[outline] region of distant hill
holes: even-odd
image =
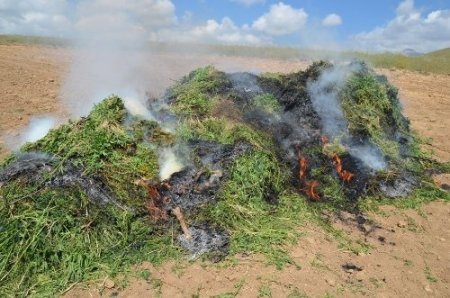
[[[450,48],[446,48],[444,49],[443,49],[431,52],[426,54],[425,56],[436,58],[439,58],[450,59]]]
[[[69,40],[63,38],[53,37],[30,36],[18,35],[8,35],[0,34],[0,45],[23,44],[35,45],[54,46],[69,46]]]
[[[404,49],[401,53],[406,56],[410,57],[414,57],[421,56],[424,54],[422,53],[410,48],[406,48],[408,49]]]
[[[361,59],[369,62],[375,67],[405,69],[426,72],[448,74],[450,75],[450,48],[448,48],[424,54],[418,52],[413,49],[406,49],[402,52],[392,53],[393,52],[380,53],[345,51],[323,50],[293,47],[263,46],[230,45],[218,44],[181,43],[149,42],[148,49],[155,53],[177,53],[178,49],[182,48],[185,53],[199,53],[199,49],[204,49],[206,53],[230,56],[253,57],[288,60],[315,60],[320,59],[331,60],[340,58],[349,59]],[[19,44],[34,44],[48,46],[63,46],[70,47],[71,43],[69,40],[60,38],[12,35],[0,35],[0,45]]]

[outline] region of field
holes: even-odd
[[[243,254],[234,256],[223,263],[177,261],[155,266],[145,262],[134,269],[136,277],[126,282],[118,278],[113,282],[108,276],[88,284],[73,285],[65,295],[69,297],[84,297],[89,293],[94,296],[118,294],[123,297],[138,297],[150,293],[155,296],[173,297],[182,296],[257,297],[344,297],[365,295],[375,297],[412,296],[419,297],[427,296],[444,297],[450,293],[449,242],[450,209],[448,203],[440,200],[408,209],[403,206],[384,206],[368,215],[378,227],[374,233],[366,234],[358,230],[355,218],[349,214],[331,218],[332,226],[319,226],[314,222],[300,221],[298,231],[302,236],[299,242],[288,247],[292,260],[291,264],[280,269],[273,265],[267,265],[265,257],[255,254]],[[34,114],[57,114],[63,122],[69,116],[64,106],[58,100],[58,93],[72,57],[72,50],[68,47],[28,44],[14,40],[0,46],[0,82],[2,106],[0,122],[0,135],[17,134]],[[412,127],[427,141],[426,150],[433,150],[436,157],[443,161],[450,162],[450,142],[446,134],[450,123],[450,78],[447,74],[444,62],[450,61],[444,52],[427,55],[422,58],[404,58],[379,55],[368,58],[376,66],[383,66],[377,71],[384,74],[399,88],[406,114],[412,122]],[[226,71],[251,70],[265,72],[290,72],[308,67],[311,57],[305,55],[295,59],[295,51],[291,49],[274,50],[265,56],[258,54],[267,51],[237,48],[227,48],[198,55],[193,51],[174,57],[174,53],[149,55],[149,61],[157,61],[157,64],[146,65],[142,71],[152,78],[152,92],[159,93],[192,69],[209,64]],[[437,183],[450,183],[449,177],[441,176],[436,178]],[[4,136],[0,154],[5,156],[8,151]],[[355,264],[355,268],[342,269],[345,264]],[[427,63],[412,59],[426,59]],[[257,54],[248,57],[252,51]]]

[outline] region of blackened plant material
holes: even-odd
[[[252,148],[250,144],[239,142],[233,145],[225,145],[215,142],[203,141],[197,140],[188,144],[192,150],[193,158],[197,162],[174,174],[168,179],[164,181],[157,187],[161,197],[171,199],[157,207],[163,208],[168,211],[173,209],[178,206],[184,211],[196,210],[199,206],[207,203],[214,202],[222,181],[226,180],[229,167],[236,158],[247,152]],[[170,187],[162,187],[164,184]]]
[[[127,209],[125,207],[118,203],[112,193],[103,181],[100,176],[94,175],[85,175],[82,169],[75,167],[70,164],[66,164],[62,171],[45,183],[45,186],[51,188],[72,188],[77,187],[83,190],[89,198],[91,202],[101,206],[104,206],[108,204],[113,204],[123,209]]]
[[[8,164],[5,168],[0,171],[0,183],[5,183],[14,179],[21,178],[28,184],[40,182],[46,187],[51,188],[79,188],[86,193],[91,202],[103,206],[107,204],[112,204],[125,210],[127,208],[119,204],[117,200],[99,175],[85,175],[83,168],[76,167],[69,162],[61,164],[58,158],[41,152],[28,152],[19,155],[17,159]]]
[[[53,157],[47,154],[40,152],[26,152],[18,155],[16,159],[0,170],[0,183],[4,183],[11,180],[15,179],[21,176],[25,178],[29,181],[34,182],[38,180],[42,177],[45,172],[51,172],[57,160]]]

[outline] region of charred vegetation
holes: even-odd
[[[318,61],[305,70],[286,75],[278,74],[222,73],[210,66],[194,71],[180,81],[161,98],[149,100],[148,109],[156,115],[154,119],[144,119],[131,115],[120,98],[113,96],[96,105],[87,117],[58,127],[37,142],[24,145],[22,149],[5,160],[0,168],[0,239],[2,255],[0,266],[1,291],[8,293],[10,286],[17,285],[13,293],[27,294],[39,278],[50,286],[34,289],[36,295],[59,292],[71,283],[96,277],[101,271],[120,272],[119,268],[143,261],[159,262],[182,255],[182,248],[194,257],[209,253],[222,258],[228,253],[249,252],[264,254],[270,263],[281,266],[291,262],[284,245],[297,241],[298,237],[295,227],[303,220],[319,221],[322,210],[347,211],[358,214],[378,203],[397,202],[409,206],[437,198],[448,198],[448,194],[434,187],[426,173],[434,169],[449,171],[449,167],[426,157],[420,150],[420,140],[409,130],[409,122],[402,114],[396,89],[362,63],[340,66]],[[170,159],[160,153],[166,150],[179,159],[165,178],[161,173]]]

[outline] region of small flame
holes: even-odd
[[[317,191],[317,187],[319,186],[319,182],[317,181],[307,181],[306,179],[306,175],[308,163],[307,159],[302,155],[300,148],[299,144],[295,145],[295,149],[297,152],[298,164],[299,168],[298,177],[300,185],[300,190],[306,194],[310,200],[314,201],[318,201],[320,200],[320,196]]]
[[[299,162],[299,180],[301,181],[305,181],[307,167],[308,163],[305,157],[300,157]]]
[[[306,183],[305,181],[305,186],[303,190],[304,190],[309,198],[310,199],[314,201],[318,201],[320,200],[320,196],[317,191],[317,187],[319,186],[319,182],[315,181],[307,181]]]
[[[307,159],[301,154],[300,146],[297,144],[296,146],[295,144],[295,149],[297,152],[297,156],[299,169],[298,176],[300,183],[302,184],[305,182],[306,174],[308,163]]]
[[[354,176],[354,174],[348,171],[343,169],[342,164],[342,162],[340,158],[337,154],[335,154],[332,159],[335,166],[337,172],[340,178],[345,182],[350,182]]]
[[[166,204],[170,203],[170,198],[166,197],[162,198],[159,189],[161,186],[161,184],[156,184],[149,180],[145,179],[140,179],[135,181],[135,184],[145,187],[147,191],[148,199],[145,206],[151,218],[156,221],[161,220],[167,220],[168,216],[167,211],[161,208],[162,204]]]

